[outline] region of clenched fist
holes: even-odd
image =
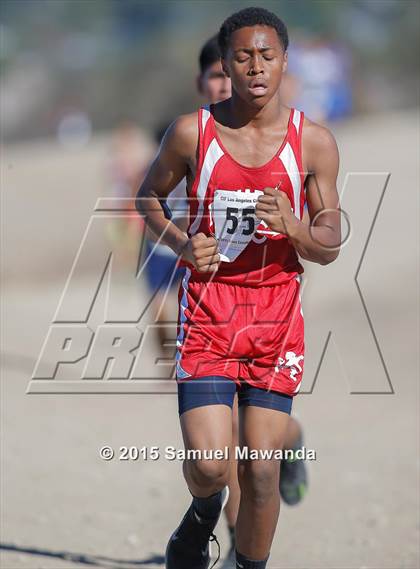
[[[203,233],[198,233],[190,238],[182,253],[182,258],[193,265],[198,272],[204,273],[217,271],[220,264],[220,256],[218,250],[218,245],[217,240],[213,237],[208,237]]]
[[[258,218],[266,222],[270,229],[277,232],[287,234],[289,227],[297,222],[297,219],[293,212],[290,201],[286,193],[274,188],[264,188],[264,195],[259,196],[255,209],[255,213]]]

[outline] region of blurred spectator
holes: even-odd
[[[108,174],[111,181],[111,189],[112,197],[116,198],[114,205],[115,210],[128,211],[132,205],[130,202],[135,194],[144,176],[145,172],[156,149],[150,142],[141,129],[133,122],[125,121],[118,126],[112,136],[110,164]],[[141,219],[138,215],[123,215],[116,217],[107,225],[108,235],[114,247],[118,247],[123,258],[130,259],[137,250],[143,226]]]
[[[290,47],[287,77],[284,88],[284,97],[286,103],[304,111],[310,119],[319,122],[328,122],[348,116],[352,110],[352,98],[350,76],[350,55],[344,47],[319,37],[319,38],[301,40]]]
[[[121,210],[121,216],[115,216],[107,227],[108,235],[114,248],[118,248],[119,256],[132,266],[139,249],[143,232],[145,240],[141,256],[141,266],[145,268],[142,273],[147,285],[147,294],[151,301],[152,321],[157,324],[171,321],[167,312],[165,297],[167,292],[176,290],[184,269],[177,269],[177,257],[169,247],[156,242],[154,237],[144,224],[137,213],[127,213],[132,207],[134,198],[167,127],[156,129],[154,144],[150,144],[146,136],[134,122],[127,121],[120,124],[114,132],[112,140],[109,175],[111,179],[112,195],[116,200],[113,205],[115,210]],[[183,225],[188,205],[186,199],[185,180],[171,194],[171,203],[174,218],[180,211]],[[167,340],[164,326],[157,326],[157,331],[159,346],[163,347]]]
[[[92,133],[92,127],[90,119],[88,115],[81,111],[73,111],[75,112],[68,113],[61,117],[58,123],[57,130],[57,138],[60,144],[66,147],[70,147],[77,148],[85,146],[90,141]]]

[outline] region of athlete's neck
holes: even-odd
[[[285,111],[285,107],[281,105],[279,93],[277,93],[267,104],[260,108],[250,105],[242,99],[233,90],[232,97],[225,102],[228,107],[228,117],[226,124],[233,128],[240,128],[243,126],[248,125],[254,128],[264,128],[268,126],[272,126],[275,122],[280,120]]]

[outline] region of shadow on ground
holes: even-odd
[[[97,555],[90,555],[77,553],[73,553],[68,551],[53,551],[46,549],[31,547],[24,547],[12,544],[5,543],[0,545],[0,550],[4,551],[13,552],[35,556],[51,557],[81,564],[104,567],[111,569],[130,569],[130,567],[141,569],[153,565],[164,565],[164,555],[153,555],[145,559],[136,559],[134,560],[120,559]]]

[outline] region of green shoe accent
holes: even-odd
[[[302,500],[306,493],[307,489],[307,487],[305,483],[302,483],[298,485],[298,491],[299,499]]]

